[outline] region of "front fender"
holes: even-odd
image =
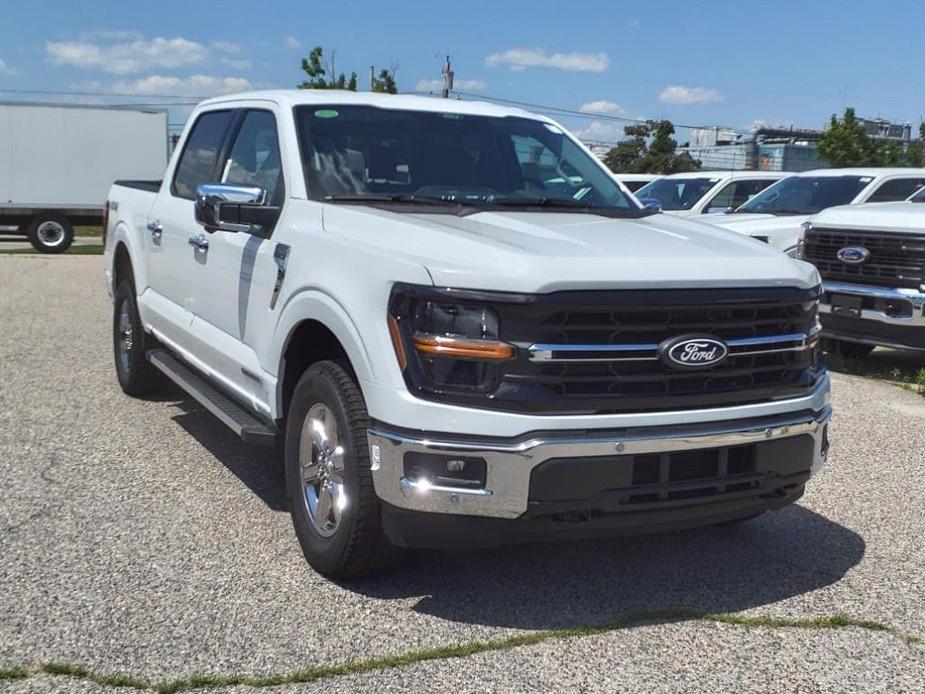
[[[360,382],[375,380],[375,369],[366,342],[345,307],[333,297],[317,289],[306,289],[295,294],[290,298],[282,309],[278,323],[272,353],[277,356],[275,363],[266,365],[278,380],[276,403],[276,412],[282,412],[281,391],[283,364],[286,350],[298,325],[308,320],[318,321],[331,331],[343,347]]]

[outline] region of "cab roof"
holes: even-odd
[[[817,169],[800,172],[792,175],[803,177],[823,177],[846,176],[856,176],[873,177],[893,175],[921,176],[925,175],[925,168],[895,167],[850,167],[848,168],[835,168]]]
[[[233,94],[209,99],[202,102],[198,106],[226,105],[233,102],[249,100],[271,101],[287,108],[302,105],[358,105],[401,110],[408,110],[501,117],[511,116],[524,117],[551,123],[551,119],[530,112],[523,109],[503,106],[482,101],[466,101],[425,96],[401,94],[387,94],[368,92],[356,92],[344,90],[289,89],[287,90],[267,90]]]

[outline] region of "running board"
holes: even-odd
[[[199,375],[163,349],[157,349],[147,352],[148,361],[239,436],[246,443],[271,447],[275,445],[277,437],[276,431],[255,417],[245,409],[220,392]]]

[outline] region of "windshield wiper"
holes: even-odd
[[[581,209],[589,210],[593,208],[588,204],[575,200],[565,198],[545,197],[532,198],[516,197],[497,197],[490,199],[489,204],[504,206],[558,208]]]
[[[544,197],[534,198],[512,197],[491,198],[489,205],[530,208],[535,207],[560,210],[572,210],[612,218],[639,218],[659,212],[653,209],[623,208],[613,207],[596,207],[579,201],[566,198]]]
[[[778,209],[767,211],[771,214],[776,215],[810,215],[815,214],[815,212],[806,210],[786,209]]]
[[[327,202],[384,203],[406,203],[445,206],[456,206],[466,204],[466,201],[452,200],[429,196],[420,196],[412,194],[331,194],[324,197]]]

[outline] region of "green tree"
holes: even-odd
[[[699,170],[701,163],[686,152],[677,153],[677,143],[673,137],[675,130],[673,124],[669,120],[649,121],[625,127],[623,132],[630,138],[620,142],[604,155],[603,161],[612,171],[626,173],[646,173],[667,174]]]
[[[828,129],[821,135],[817,151],[819,156],[833,167],[870,166],[879,164],[886,155],[882,152],[861,123],[857,120],[854,108],[847,107],[841,120],[833,113]]]
[[[331,58],[328,65],[325,65],[323,48],[317,45],[310,53],[308,57],[301,60],[301,68],[308,77],[298,87],[304,89],[337,89],[353,91],[357,91],[357,72],[351,72],[349,78],[344,73],[336,74],[334,63],[335,51],[330,52]],[[372,91],[377,92],[394,94],[398,92],[394,69],[382,69],[377,77],[373,78]]]
[[[307,59],[303,58],[301,62],[301,68],[309,78],[297,86],[303,89],[344,89],[356,92],[357,86],[357,75],[354,71],[348,79],[343,72],[335,78],[334,59],[334,52],[331,50],[331,59],[328,68],[324,66],[323,48],[316,46],[310,53]]]
[[[912,140],[909,145],[906,154],[906,162],[909,166],[916,167],[921,167],[925,166],[925,121],[919,125],[919,135],[918,139]]]
[[[398,90],[395,78],[394,70],[382,69],[377,77],[372,80],[372,91],[382,93],[396,94]]]

